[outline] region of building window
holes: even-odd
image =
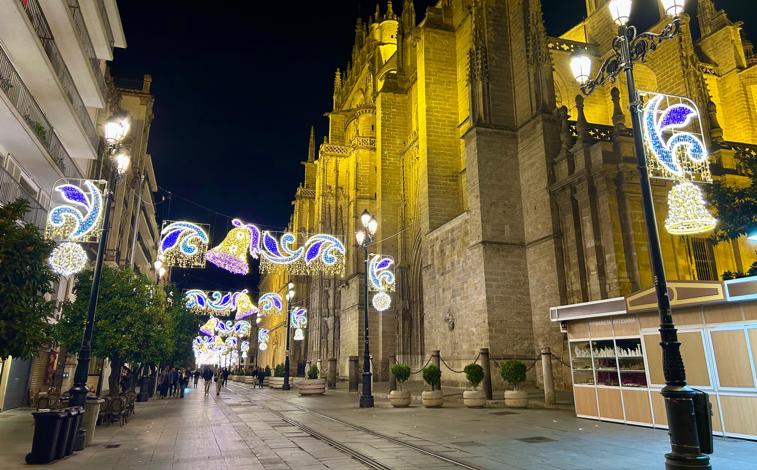
[[[718,280],[718,277],[713,248],[713,247],[709,240],[705,238],[691,238],[690,241],[692,255],[698,280]]]

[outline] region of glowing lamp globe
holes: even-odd
[[[116,170],[119,175],[120,176],[126,173],[130,164],[130,157],[129,153],[126,149],[122,149],[113,157],[113,161]]]
[[[369,232],[371,235],[375,235],[377,231],[378,225],[378,223],[375,218],[371,218],[369,222],[367,227]]]
[[[611,16],[614,22],[619,25],[623,25],[627,24],[630,19],[630,16],[632,4],[632,0],[610,0],[608,7],[610,11]]]
[[[114,118],[108,121],[104,126],[104,136],[107,142],[111,144],[111,145],[119,143],[126,137],[130,129],[130,121],[128,117],[121,117],[119,118]]]
[[[590,57],[583,53],[575,55],[571,58],[570,67],[575,79],[581,85],[585,84],[590,78],[592,62]]]
[[[367,228],[369,223],[372,218],[371,214],[369,213],[367,209],[366,209],[362,212],[361,217],[361,222],[363,226],[363,227]]]
[[[360,230],[356,232],[356,240],[358,244],[362,246],[365,241],[366,235],[364,231],[362,230]]]
[[[662,0],[663,9],[666,15],[674,17],[677,17],[683,13],[685,5],[685,0]]]

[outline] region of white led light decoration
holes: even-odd
[[[175,266],[185,268],[200,268],[205,267],[205,254],[208,248],[209,240],[208,234],[209,226],[185,221],[169,221],[164,221],[161,231],[161,240],[159,246],[159,258],[165,266]]]
[[[715,228],[717,221],[708,211],[705,205],[705,201],[699,188],[694,184],[688,181],[684,181],[675,185],[670,191],[668,195],[668,214],[665,223],[665,227],[668,232],[674,235],[688,235],[702,233],[710,231]]]
[[[395,275],[393,271],[394,260],[390,257],[377,254],[372,254],[369,263],[369,290],[374,291],[393,292],[395,289]]]
[[[289,274],[302,275],[320,274],[335,275],[341,275],[344,271],[346,250],[342,241],[332,235],[324,234],[317,234],[310,237],[299,247],[295,248],[297,236],[289,232],[282,234],[278,241],[270,232],[265,231],[262,236],[262,242],[258,248],[261,258],[260,271],[264,273],[273,271],[277,266],[284,266]]]
[[[106,183],[101,181],[70,179],[59,180],[62,184],[56,184],[52,199],[45,230],[46,237],[56,241],[70,241],[83,243],[98,242],[102,231],[103,211],[103,195],[106,189]]]
[[[258,335],[259,349],[264,352],[267,348],[267,344],[270,338],[269,335],[269,330],[265,328],[260,328],[258,331]]]
[[[372,304],[375,310],[379,312],[385,311],[389,309],[391,305],[391,296],[385,292],[381,291],[383,292],[378,292],[373,296],[372,300]]]
[[[83,270],[86,266],[88,259],[86,252],[79,243],[69,242],[64,242],[54,248],[50,256],[49,261],[53,271],[57,274],[65,277],[69,277]]]
[[[263,294],[259,297],[258,302],[260,312],[264,315],[281,312],[283,308],[283,300],[280,294],[276,293],[269,292]]]

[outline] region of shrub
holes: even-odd
[[[483,367],[474,363],[472,363],[465,366],[464,371],[467,379],[470,384],[474,389],[480,384],[484,377],[484,372]]]
[[[266,377],[270,377],[271,375],[271,370],[269,366],[266,366],[264,372],[264,376]]]
[[[307,375],[308,379],[318,379],[319,375],[319,370],[317,366],[316,365],[312,365],[307,372]]]
[[[399,383],[402,383],[408,380],[411,374],[411,370],[409,366],[405,364],[398,363],[391,366],[391,372]]]
[[[426,383],[430,385],[434,388],[440,384],[441,372],[440,368],[433,364],[430,364],[422,370],[423,379]]]
[[[274,369],[274,375],[277,377],[283,377],[284,375],[285,369],[284,364],[277,364]]]
[[[504,380],[512,385],[514,390],[518,390],[520,384],[526,380],[527,368],[523,362],[516,360],[509,360],[501,364],[500,373]]]

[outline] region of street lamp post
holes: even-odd
[[[105,124],[105,138],[106,144],[105,157],[110,158],[113,166],[111,170],[104,205],[104,211],[103,226],[96,257],[86,323],[74,378],[74,386],[69,390],[70,397],[69,406],[85,406],[87,390],[86,386],[94,331],[94,325],[104,254],[107,247],[107,241],[112,198],[117,180],[122,177],[128,168],[130,160],[128,152],[120,146],[129,130],[130,124],[127,117],[120,116],[113,118]]]
[[[633,0],[612,0],[607,4],[612,16],[618,27],[618,34],[612,45],[614,54],[604,61],[595,78],[591,79],[591,59],[581,53],[572,59],[571,68],[585,95],[589,95],[600,85],[616,79],[621,72],[625,73],[632,119],[634,146],[640,178],[641,191],[660,321],[660,332],[664,374],[666,385],[661,392],[665,402],[672,451],[666,455],[666,469],[673,470],[698,468],[711,469],[709,458],[703,451],[710,452],[709,446],[703,443],[712,436],[699,436],[695,401],[701,400],[701,393],[687,386],[685,372],[675,325],[673,321],[664,268],[642,135],[641,109],[642,105],[636,89],[633,70],[634,62],[644,62],[647,53],[654,50],[664,41],[675,37],[680,30],[680,15],[683,11],[684,0],[662,0],[664,12],[673,19],[659,34],[649,32],[637,33],[636,27],[627,25]]]
[[[287,286],[288,291],[286,295],[287,303],[286,328],[286,345],[284,371],[284,382],[282,388],[284,390],[290,390],[291,388],[289,381],[290,377],[290,325],[291,327],[290,312],[291,308],[290,304],[295,294],[293,283],[289,282]]]
[[[368,277],[369,257],[368,248],[373,241],[378,227],[378,222],[366,208],[361,215],[360,220],[363,228],[356,232],[356,240],[359,246],[363,248],[364,254],[365,269],[364,274],[364,363],[362,377],[362,392],[360,398],[360,408],[374,407],[374,399],[372,393],[372,374],[370,364],[369,339],[369,294]]]

